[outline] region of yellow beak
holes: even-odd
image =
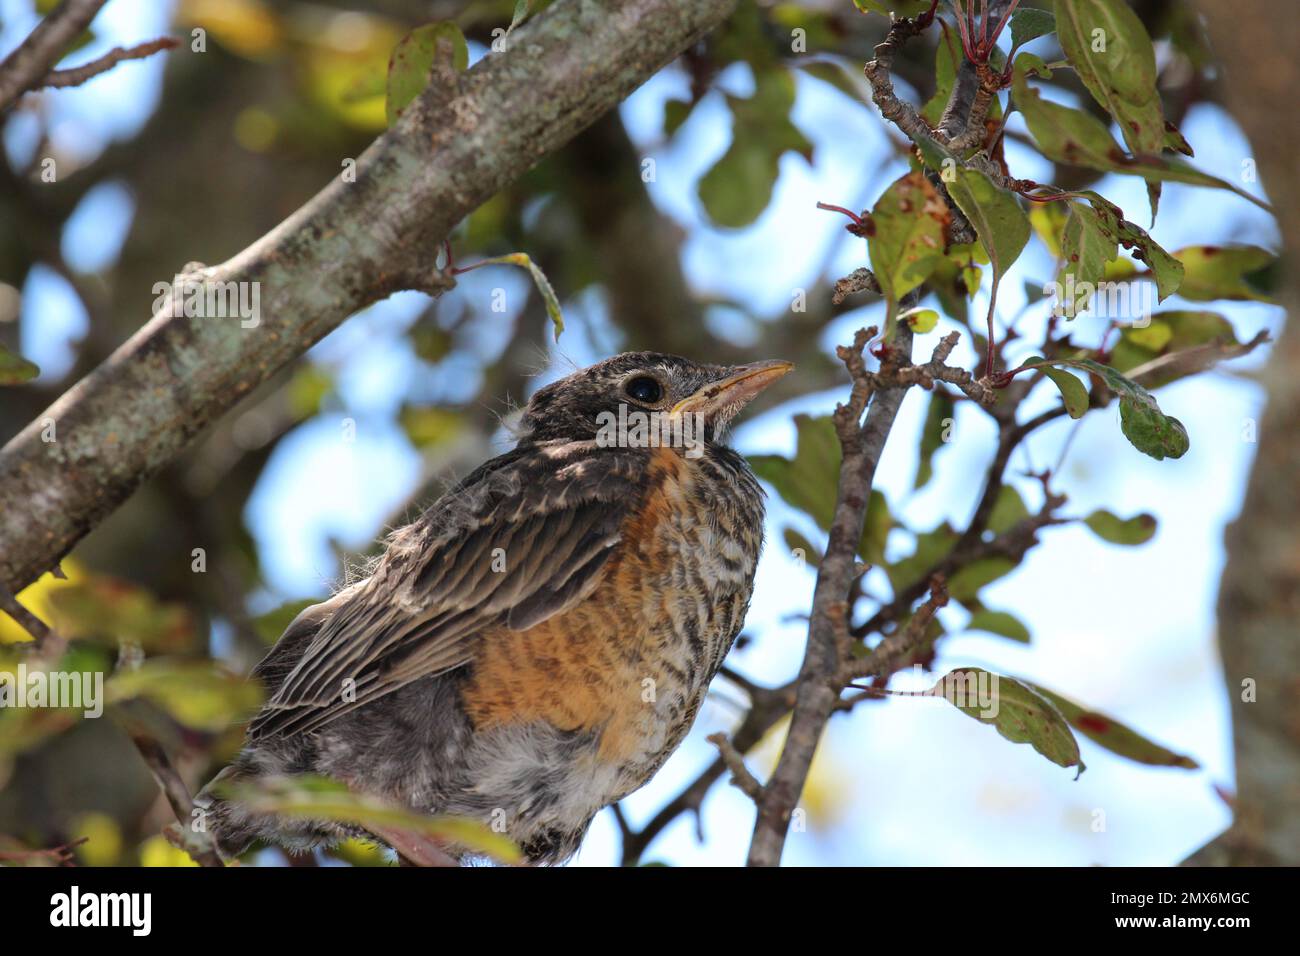
[[[729,418],[750,402],[761,392],[794,368],[793,363],[782,360],[771,360],[754,363],[736,368],[733,374],[707,385],[675,405],[670,414],[675,417],[692,411],[711,417],[718,416]]]

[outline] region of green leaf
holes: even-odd
[[[950,194],[974,227],[994,269],[995,283],[1016,260],[1030,237],[1030,225],[1028,219],[1014,195],[994,184],[989,178],[979,171],[960,168],[956,170],[956,181],[947,185]]]
[[[464,420],[456,412],[437,406],[413,405],[415,404],[403,404],[399,412],[398,420],[407,437],[416,448],[425,449],[449,442],[463,434],[465,426]]]
[[[1025,644],[1030,643],[1030,631],[1020,619],[1003,611],[990,610],[986,607],[980,607],[966,624],[966,631],[982,631]]]
[[[1146,389],[1122,375],[1115,369],[1088,359],[1055,359],[1054,364],[1072,366],[1097,374],[1120,399],[1121,431],[1138,450],[1158,460],[1166,458],[1179,458],[1188,451],[1189,441],[1185,428],[1177,418],[1163,414],[1155,398]]]
[[[1156,283],[1159,301],[1178,291],[1183,280],[1184,270],[1183,264],[1169,254],[1150,237],[1146,230],[1125,219],[1120,208],[1094,191],[1085,190],[1080,194],[1086,197],[1091,205],[1091,215],[1095,216],[1096,223],[1108,243],[1112,241],[1130,250],[1134,258],[1147,264]],[[1086,216],[1087,207],[1079,206]]]
[[[939,314],[936,310],[924,309],[912,309],[902,314],[900,318],[906,320],[916,334],[925,334],[933,331],[939,321]]]
[[[54,629],[64,638],[93,641],[115,647],[126,640],[149,652],[180,653],[193,650],[198,642],[199,630],[189,608],[180,603],[160,601],[151,591],[127,581],[96,573],[71,581],[49,591],[49,601]]]
[[[1059,314],[1073,319],[1079,312],[1088,308],[1097,284],[1105,279],[1107,264],[1118,257],[1118,238],[1112,231],[1105,228],[1098,213],[1091,206],[1070,201],[1067,218],[1061,234],[1061,267],[1057,281],[1061,285],[1065,301],[1059,303]]]
[[[803,561],[814,567],[818,566],[822,557],[821,551],[817,548],[806,538],[794,528],[787,527],[783,531],[783,538],[788,551],[793,555],[801,555]]]
[[[1062,396],[1067,412],[1072,419],[1079,419],[1087,412],[1090,403],[1087,388],[1077,377],[1068,372],[1045,364],[1041,370],[1056,385]],[[1026,360],[1024,365],[1033,365],[1046,362],[1044,358],[1036,356]]]
[[[1016,566],[1018,562],[1002,557],[991,557],[978,560],[964,566],[950,577],[947,584],[950,595],[957,600],[965,602],[974,599],[982,588],[1011,572]]]
[[[1133,344],[1154,353],[1159,353],[1168,343],[1173,335],[1172,327],[1166,322],[1152,320],[1144,328],[1136,325],[1128,326],[1121,335],[1127,335],[1127,340]],[[1113,367],[1120,367],[1112,362]]]
[[[860,12],[881,14],[888,17],[892,13],[900,17],[915,17],[927,11],[931,5],[927,0],[853,0],[855,6]]]
[[[858,551],[863,560],[874,565],[883,565],[885,547],[888,535],[894,526],[894,522],[888,508],[887,500],[881,491],[873,489],[869,497],[862,534],[859,542]]]
[[[841,451],[831,416],[811,417],[803,414],[794,416],[797,438],[795,458],[791,459],[778,455],[752,455],[747,459],[756,475],[773,486],[782,499],[795,508],[809,515],[823,531],[829,531],[838,491],[838,476],[841,458]]]
[[[1165,126],[1165,148],[1190,157],[1194,157],[1194,150],[1177,127],[1172,122],[1166,121]]]
[[[663,132],[666,137],[672,136],[688,119],[693,108],[693,104],[689,101],[670,98],[664,102]]]
[[[777,455],[752,455],[748,460],[755,474],[770,484],[787,503],[810,516],[821,530],[829,532],[838,494],[838,479],[842,453],[832,418],[828,416],[813,417],[797,414],[794,418],[797,433],[796,452],[793,460]],[[885,539],[893,524],[884,495],[874,490],[868,502],[859,552],[863,560],[877,564],[882,561]]]
[[[917,534],[912,554],[900,560],[884,566],[894,592],[899,593],[923,579],[925,575],[949,553],[957,542],[959,537],[948,523],[944,522],[931,531]]]
[[[1018,55],[1015,59],[1013,67],[1013,73],[1023,78],[1034,77],[1044,79],[1051,79],[1052,71],[1044,59],[1035,54],[1026,52]]]
[[[1157,528],[1157,521],[1154,516],[1144,513],[1128,519],[1122,519],[1104,508],[1089,514],[1084,523],[1099,537],[1110,543],[1130,546],[1144,544],[1155,535]]]
[[[1152,316],[1146,328],[1125,327],[1111,355],[1110,364],[1119,371],[1125,373],[1158,357],[1210,345],[1215,346],[1218,353],[1214,360],[1220,361],[1250,351],[1252,344],[1239,342],[1230,323],[1221,314],[1205,311],[1180,311],[1160,312]],[[1176,380],[1198,370],[1199,366],[1186,367],[1174,365],[1167,369],[1154,370],[1143,378],[1150,388],[1155,388]]]
[[[946,439],[951,439],[951,430],[955,420],[955,406],[950,393],[939,387],[935,387],[930,395],[927,413],[921,436],[918,468],[913,487],[919,489],[928,483],[933,474],[932,459],[935,452],[946,444]]]
[[[935,63],[935,92],[920,111],[922,116],[933,128],[938,126],[951,95],[956,75],[957,65],[964,60],[960,39],[954,30],[948,29],[944,21],[940,20],[942,28],[936,48]]]
[[[1013,46],[1019,46],[1056,31],[1055,17],[1050,11],[1020,6],[1012,16],[1009,23]]]
[[[1200,765],[1190,757],[1178,754],[1151,741],[1122,723],[1108,716],[1088,709],[1054,692],[1035,684],[1029,684],[1035,691],[1053,704],[1069,724],[1089,739],[1111,752],[1146,765],[1198,769]]]
[[[717,225],[732,228],[741,228],[754,222],[768,205],[778,174],[779,156],[761,142],[736,137],[723,157],[701,178],[697,188],[698,195],[710,219]]]
[[[36,377],[40,372],[39,367],[33,363],[7,350],[4,346],[0,344],[0,386],[20,384]]]
[[[1055,202],[1036,203],[1031,206],[1029,216],[1032,228],[1055,258],[1061,258],[1063,233],[1070,210],[1065,207],[1074,205]]]
[[[935,268],[943,254],[945,229],[952,215],[935,188],[922,172],[909,172],[886,189],[873,208],[868,233],[868,246],[872,270],[885,296],[895,302],[922,283]]]
[[[1080,756],[1077,742],[1066,720],[1052,702],[1018,680],[975,668],[962,668],[951,671],[926,694],[947,700],[968,716],[993,727],[1005,738],[1016,743],[1028,743],[1040,754],[1062,767],[1076,767],[1080,774],[1085,768]]]
[[[989,257],[993,272],[992,286],[988,311],[988,320],[990,327],[996,312],[997,291],[1002,277],[1018,257],[1028,240],[1031,230],[1029,221],[1014,195],[1000,188],[981,172],[957,167],[954,181],[948,183],[948,192],[975,229],[982,245]]]
[[[719,226],[739,228],[753,223],[768,205],[779,173],[779,162],[784,152],[793,151],[811,160],[813,146],[789,119],[795,96],[794,78],[784,67],[756,71],[754,93],[750,98],[727,97],[733,117],[732,142],[727,151],[701,179],[697,187],[697,193],[710,219]]]
[[[522,862],[522,854],[515,844],[480,821],[464,817],[428,816],[390,804],[373,797],[353,793],[336,781],[320,777],[296,776],[292,777],[260,778],[257,784],[239,784],[220,788],[219,795],[238,802],[255,814],[270,814],[308,820],[328,820],[355,824],[365,828],[379,827],[418,833],[478,855],[486,855],[508,865]]]
[[[1029,630],[1019,619],[1006,612],[982,608],[972,614],[967,626],[967,631],[982,631],[1023,643],[1030,643],[1031,637]]]
[[[465,39],[459,27],[450,21],[442,21],[417,27],[404,36],[395,47],[389,61],[386,106],[387,119],[390,127],[404,110],[428,85],[436,63],[442,57],[439,68],[460,72],[466,69],[468,62],[468,50]]]
[[[1166,126],[1156,86],[1157,73],[1153,46],[1142,24],[1124,0],[1056,0],[1062,23],[1057,33],[1062,47],[1086,87],[1116,121],[1131,151],[1137,155],[1158,158],[1167,140]],[[1153,223],[1156,216],[1162,188],[1160,181],[1147,178],[1147,189]]]
[[[516,0],[511,21],[506,32],[507,37],[530,13],[534,0]]]
[[[1265,272],[1278,262],[1277,256],[1267,250],[1256,246],[1222,246],[1204,245],[1187,247],[1172,254],[1185,268],[1184,279],[1178,291],[1182,297],[1194,301],[1224,300],[1274,302],[1274,296],[1262,290],[1259,283],[1248,281],[1251,277]]]
[[[1121,174],[1140,176],[1155,182],[1177,182],[1203,187],[1229,190],[1271,213],[1271,206],[1229,182],[1202,172],[1178,160],[1157,155],[1131,155],[1124,152],[1101,122],[1087,112],[1044,100],[1020,75],[1013,78],[1013,95],[1033,138],[1043,155],[1055,162]]]
[[[858,104],[864,103],[863,81],[861,75],[851,72],[845,61],[837,58],[833,60],[822,59],[798,63],[799,68],[816,79],[833,87]]]
[[[296,371],[286,388],[286,399],[290,412],[296,421],[312,417],[320,411],[323,401],[333,387],[333,381],[328,371],[316,365],[305,363]]]
[[[1165,122],[1157,90],[1157,70],[1153,45],[1140,20],[1124,0],[1056,0],[1057,33],[1062,49],[1082,83],[1116,121],[1133,154],[1159,156],[1166,140]],[[1152,213],[1154,218],[1159,192],[1151,193]]]
[[[959,247],[951,247],[948,254],[941,258],[927,282],[926,287],[936,295],[945,314],[964,325],[968,324],[969,301],[978,290],[982,274],[980,268],[968,264],[969,256],[964,262],[959,255]]]
[[[554,290],[541,268],[526,254],[520,252],[486,259],[476,262],[472,268],[495,264],[506,264],[518,266],[528,270],[544,302],[547,313],[553,324],[555,339],[558,340],[565,327],[560,305]]]
[[[268,646],[274,644],[282,635],[295,618],[305,609],[319,603],[321,599],[310,598],[285,603],[270,611],[252,619],[253,628],[259,638]]]
[[[1178,419],[1164,415],[1154,403],[1142,403],[1122,396],[1120,403],[1121,430],[1135,447],[1157,460],[1167,457],[1179,459],[1189,448],[1189,439],[1184,426]]]
[[[1005,483],[1000,489],[988,519],[988,529],[996,534],[1000,534],[1009,530],[1031,516],[1017,488]]]
[[[107,703],[115,703],[138,697],[146,698],[186,726],[215,732],[223,730],[248,718],[261,703],[262,693],[260,685],[224,671],[209,661],[186,661],[151,658],[132,669],[116,671],[105,684]]]

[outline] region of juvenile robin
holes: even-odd
[[[505,831],[534,863],[559,863],[575,853],[595,813],[645,784],[685,736],[746,615],[763,536],[763,492],[742,457],[721,442],[726,426],[749,401],[793,367],[782,360],[726,368],[653,352],[621,354],[537,390],[523,411],[516,448],[483,464],[409,525],[393,533],[371,576],[299,614],[254,672],[267,686],[268,701],[250,724],[245,750],[217,779],[238,783],[262,776],[320,773],[351,788],[424,813],[471,817]],[[211,809],[209,827],[223,856],[236,856],[259,838],[300,850],[356,832],[338,824],[251,814],[242,804],[204,792],[197,803]]]

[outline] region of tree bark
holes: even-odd
[[[464,216],[548,153],[560,147],[726,17],[736,0],[562,0],[512,34],[510,47],[456,78],[436,75],[427,90],[357,159],[355,182],[338,177],[278,227],[226,262],[202,273],[208,283],[239,283],[260,295],[260,322],[246,329],[237,318],[170,317],[164,309],[105,361],[60,398],[0,451],[0,584],[15,593],[50,568],[143,482],[179,454],[198,433],[262,382],[358,310],[402,288],[439,292],[450,281],[434,268],[438,245]]]
[[[1300,131],[1292,117],[1300,67],[1293,54],[1300,45],[1300,21],[1270,0],[1236,0],[1231,4],[1200,0],[1225,77],[1229,108],[1252,142],[1263,181],[1277,208],[1284,241],[1282,302],[1290,317],[1260,380],[1269,398],[1257,431],[1257,453],[1241,512],[1226,534],[1228,558],[1218,600],[1218,638],[1232,710],[1237,783],[1234,826],[1187,861],[1198,865],[1300,864],[1300,638],[1300,445],[1294,428],[1300,419],[1300,328],[1294,318],[1300,305],[1300,185],[1294,174]]]

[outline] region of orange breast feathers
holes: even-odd
[[[671,449],[655,449],[645,498],[624,524],[622,541],[613,553],[595,590],[576,606],[521,632],[500,625],[484,632],[471,674],[461,689],[466,711],[477,728],[542,720],[568,731],[602,731],[601,754],[613,758],[636,750],[641,725],[653,716],[644,699],[644,688],[664,680],[662,661],[657,661],[655,632],[664,623],[662,583],[668,575],[664,562],[677,559],[678,549],[663,546],[660,535],[673,524],[667,520],[674,510],[687,506],[691,478],[688,464]]]

